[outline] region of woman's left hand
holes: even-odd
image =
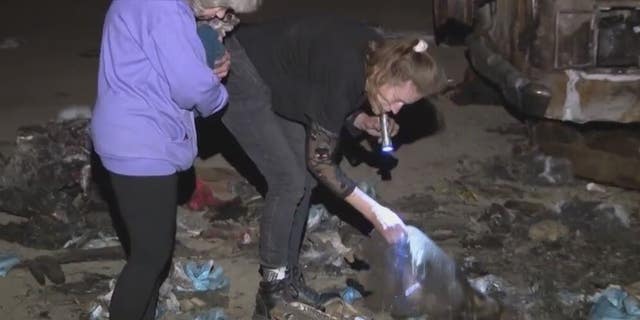
[[[226,77],[228,75],[230,67],[230,54],[226,51],[225,50],[225,54],[215,62],[215,66],[213,70],[214,74],[219,78],[222,79]]]
[[[367,114],[363,112],[357,115],[354,121],[353,125],[357,128],[368,133],[370,135],[377,137],[381,137],[381,125],[379,116],[372,116]],[[391,136],[395,136],[399,130],[399,126],[395,120],[390,117],[388,119],[388,126]]]

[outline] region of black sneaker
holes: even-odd
[[[256,303],[253,318],[253,320],[268,320],[272,319],[272,311],[277,307],[286,305],[295,300],[289,294],[291,290],[287,290],[288,284],[288,280],[284,279],[283,280],[263,281],[260,282],[258,291],[256,295]]]
[[[288,278],[288,288],[289,294],[295,301],[300,302],[320,310],[324,311],[324,304],[332,298],[340,297],[339,293],[320,293],[307,285],[303,275],[299,268],[293,268],[289,271]]]

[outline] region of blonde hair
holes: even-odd
[[[413,83],[420,95],[425,96],[435,93],[441,89],[440,79],[442,75],[434,60],[426,49],[426,41],[418,37],[412,37],[390,38],[370,43],[365,70],[366,74],[366,82],[365,89],[374,112],[381,113],[381,101],[379,101],[379,88],[386,84],[394,85],[409,81]]]

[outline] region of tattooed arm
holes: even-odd
[[[314,122],[309,129],[307,145],[307,157],[308,167],[317,178],[326,186],[337,195],[344,199],[362,214],[366,219],[372,223],[375,227],[385,238],[389,242],[393,243],[401,239],[404,235],[404,224],[400,218],[391,210],[381,205],[358,188],[354,182],[343,172],[335,161],[335,155],[338,145],[338,134],[333,133]]]
[[[307,145],[307,163],[309,168],[316,177],[322,183],[334,193],[340,197],[345,198],[353,192],[356,187],[356,183],[347,176],[340,168],[335,161],[335,156],[338,146],[339,135],[324,128],[314,122],[309,129]]]

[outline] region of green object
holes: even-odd
[[[213,69],[215,65],[215,61],[222,57],[225,51],[225,47],[224,46],[219,39],[219,35],[217,31],[207,24],[200,24],[197,28],[197,32],[200,39],[204,47],[206,55],[207,64]]]

